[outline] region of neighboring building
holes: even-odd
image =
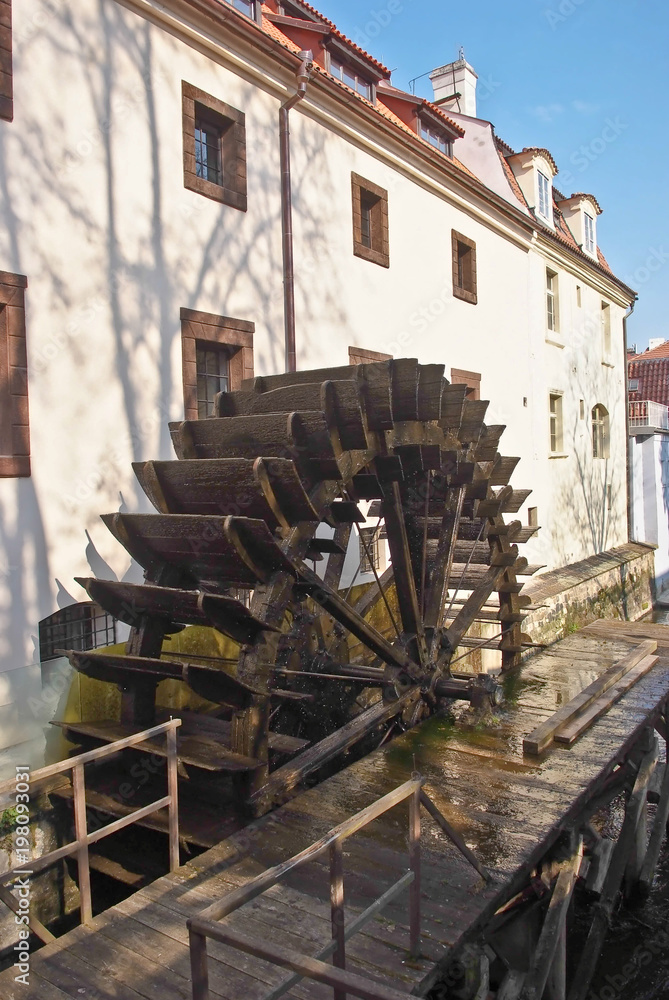
[[[650,341],[648,350],[629,359],[628,366],[630,457],[630,476],[631,536],[636,540],[656,545],[655,562],[655,581],[658,594],[669,587],[669,341],[658,339]]]
[[[624,315],[636,296],[609,268],[597,241],[598,202],[589,194],[564,195],[554,186],[558,168],[548,149],[511,150],[475,112],[476,75],[463,59],[434,71],[435,104],[395,89],[388,71],[306,3],[208,0],[78,0],[75,9],[53,0],[47,14],[29,0],[16,4],[1,0],[0,45],[6,54],[0,79],[0,252],[3,354],[0,520],[4,558],[0,588],[0,733],[5,745],[31,737],[67,693],[67,682],[40,691],[40,658],[48,666],[61,645],[108,643],[115,625],[83,601],[75,575],[139,577],[98,516],[118,508],[149,509],[130,469],[132,460],[172,457],[168,420],[208,415],[216,389],[235,388],[245,376],[283,370],[285,359],[280,106],[295,95],[305,51],[314,53],[305,98],[290,112],[297,368],[324,366],[375,356],[412,356],[446,365],[446,374],[490,402],[488,422],[507,424],[502,450],[521,459],[513,481],[535,490],[521,516],[543,528],[524,551],[551,571],[627,542]]]

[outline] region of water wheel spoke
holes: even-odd
[[[407,672],[411,678],[416,678],[420,671],[419,665],[407,655],[401,647],[391,645],[375,627],[359,615],[349,603],[335,590],[326,586],[323,581],[305,565],[301,564],[296,567],[303,587],[312,599],[386,663]]]
[[[461,517],[466,487],[461,486],[447,496],[439,532],[437,546],[427,589],[425,604],[425,627],[437,627],[442,619],[446,594],[448,589],[447,583],[451,574],[459,525]]]
[[[401,619],[403,628],[407,634],[416,636],[419,660],[423,668],[427,665],[428,655],[422,618],[420,612],[419,603],[407,531],[406,517],[398,484],[394,481],[384,495],[383,508]]]

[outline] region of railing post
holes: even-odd
[[[189,938],[192,984],[192,994],[193,1000],[210,1000],[209,990],[207,946],[206,936],[189,929]]]
[[[175,726],[167,731],[167,741],[168,763],[167,767],[168,793],[170,800],[168,811],[169,815],[169,851],[170,871],[175,872],[180,866],[179,839],[178,788],[177,730]]]
[[[90,879],[89,856],[87,837],[86,801],[84,770],[84,765],[80,763],[74,766],[72,778],[73,783],[75,834],[78,847],[77,855],[79,882],[81,923],[86,924],[92,920],[92,905]]]
[[[419,782],[409,801],[409,860],[410,868],[414,875],[414,879],[409,888],[410,924],[410,953],[413,958],[418,958],[420,954],[420,909],[421,875],[420,836],[421,834],[420,805],[421,786]]]
[[[343,860],[342,840],[338,839],[330,846],[330,891],[332,936],[335,943],[335,950],[333,954],[333,965],[338,968],[345,969],[345,922],[344,899]],[[346,994],[345,990],[334,989],[334,1000],[345,1000]]]

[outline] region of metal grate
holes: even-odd
[[[117,642],[116,627],[116,620],[96,604],[89,602],[82,602],[56,612],[39,623],[40,660],[43,661],[57,657],[56,649],[86,650],[113,645]]]

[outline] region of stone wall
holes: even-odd
[[[535,578],[524,587],[523,594],[529,595],[535,608],[524,622],[523,629],[534,642],[550,644],[598,619],[638,620],[652,609],[654,597],[654,546],[637,543],[629,543]]]

